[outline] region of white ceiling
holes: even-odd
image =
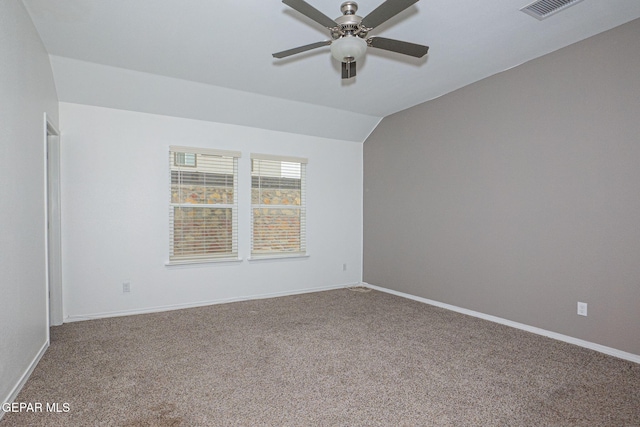
[[[624,23],[640,17],[640,0],[585,0],[541,22],[518,10],[531,0],[422,0],[372,31],[370,35],[376,35],[429,45],[429,55],[419,59],[370,48],[364,60],[359,62],[357,78],[344,81],[340,77],[340,64],[331,58],[328,46],[282,60],[273,59],[271,53],[330,38],[327,30],[276,0],[23,0],[50,55],[131,70],[340,110],[380,118],[423,102]],[[331,18],[339,17],[341,0],[307,0],[311,4]],[[360,0],[358,14],[364,16],[380,4],[382,0]]]

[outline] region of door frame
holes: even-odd
[[[61,268],[61,231],[60,178],[60,133],[45,112],[44,119],[45,180],[45,240],[46,262],[46,294],[47,338],[49,342],[49,328],[54,325],[59,325],[63,323],[62,279]]]

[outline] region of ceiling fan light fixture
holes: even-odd
[[[331,45],[331,52],[333,57],[340,62],[348,62],[357,61],[364,56],[367,46],[367,42],[363,39],[359,37],[351,35],[346,35],[333,41]]]

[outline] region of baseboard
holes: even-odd
[[[64,320],[65,323],[105,318],[126,316],[153,313],[205,306],[260,299],[264,299],[294,295],[340,289],[360,285],[360,282],[354,282],[345,284],[322,287],[310,288],[279,292],[221,299],[163,306],[159,306],[142,309],[127,310],[80,315],[75,315],[67,316]]]
[[[593,350],[622,359],[640,364],[640,355],[634,354],[580,339],[509,320],[456,306],[424,298],[370,284],[364,282],[360,285],[379,291],[410,299],[463,314],[497,323],[565,342]]]
[[[0,400],[0,405],[4,403],[12,403],[17,397],[20,391],[47,350],[49,346],[49,341],[47,340],[42,346],[14,387],[4,399]],[[0,421],[1,421],[5,413],[0,406]]]

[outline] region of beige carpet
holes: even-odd
[[[160,313],[73,323],[53,328],[51,345],[18,397],[16,402],[69,403],[69,413],[7,413],[0,426],[361,426],[640,426],[640,365],[529,333],[375,291],[360,293],[346,289]]]

